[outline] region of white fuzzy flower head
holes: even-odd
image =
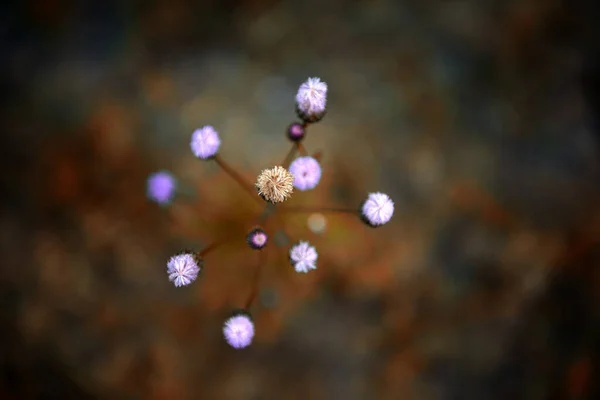
[[[301,241],[292,247],[289,252],[290,260],[295,269],[299,273],[307,273],[309,270],[316,269],[316,263],[318,256],[315,247],[311,246],[307,241]]]
[[[254,325],[249,315],[243,314],[235,314],[226,320],[223,326],[223,332],[225,339],[229,345],[236,349],[245,348],[251,344],[255,333]]]
[[[309,190],[315,188],[318,184],[322,175],[322,171],[319,163],[315,158],[307,156],[296,158],[292,163],[289,168],[290,173],[294,176],[294,187],[301,191]]]
[[[167,271],[169,278],[174,284],[177,287],[188,285],[196,279],[200,270],[200,266],[201,260],[198,260],[192,253],[181,253],[170,258],[167,264]]]
[[[373,193],[370,193],[367,199],[363,204],[361,210],[361,217],[365,223],[373,227],[380,226],[387,223],[392,218],[394,211],[394,203],[387,194],[377,192]]]
[[[310,122],[315,122],[322,118],[326,110],[327,94],[328,85],[317,77],[313,78],[310,78],[300,86],[296,96],[296,103],[299,116],[304,120]]]

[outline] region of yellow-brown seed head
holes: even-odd
[[[292,195],[293,189],[294,176],[286,169],[280,166],[277,166],[270,169],[266,169],[261,172],[258,177],[255,185],[259,195],[269,202],[274,203],[282,202]]]

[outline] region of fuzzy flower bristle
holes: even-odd
[[[149,175],[147,182],[147,195],[149,199],[161,205],[166,205],[170,203],[175,196],[177,186],[177,182],[171,173],[164,171],[160,171]]]
[[[299,273],[306,273],[312,269],[316,269],[316,263],[318,256],[315,247],[311,246],[307,241],[301,241],[292,247],[289,252],[290,260],[295,269]]]
[[[171,257],[167,263],[167,272],[169,276],[169,280],[173,282],[176,287],[188,285],[196,279],[200,271],[202,261],[196,258],[194,254],[185,252]]]
[[[363,203],[361,207],[361,219],[370,226],[377,227],[387,223],[392,218],[394,211],[394,203],[388,195],[380,192],[376,192],[369,194],[367,199]]]
[[[220,138],[216,130],[211,125],[207,125],[193,132],[190,144],[192,152],[196,157],[205,160],[214,157],[218,151],[221,143]]]
[[[258,177],[255,185],[259,195],[267,201],[274,203],[279,203],[284,201],[291,196],[293,189],[294,176],[286,169],[280,166],[277,166],[270,169],[266,169],[261,172]]]
[[[294,177],[294,187],[301,191],[309,190],[315,188],[318,184],[320,180],[322,172],[319,162],[313,157],[306,156],[304,157],[299,157],[291,163],[289,170]]]
[[[265,231],[260,228],[255,228],[249,232],[246,238],[247,243],[251,248],[255,250],[259,250],[265,247],[268,241],[268,237]]]
[[[316,77],[313,78],[308,78],[306,82],[302,83],[296,95],[296,107],[299,115],[304,121],[311,122],[315,122],[321,119],[325,113],[326,109],[327,95],[327,84]]]
[[[251,344],[255,333],[254,325],[248,313],[234,313],[231,317],[226,320],[223,327],[224,338],[230,346],[236,349],[245,348]]]

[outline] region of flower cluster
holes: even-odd
[[[370,227],[379,227],[390,221],[394,212],[394,204],[388,195],[378,192],[370,193],[358,208],[329,208],[317,207],[313,208],[286,206],[282,204],[293,195],[295,189],[301,192],[315,189],[321,180],[322,170],[318,156],[310,157],[302,144],[306,136],[309,125],[319,121],[325,116],[328,85],[318,78],[310,78],[301,84],[296,96],[296,112],[301,121],[290,124],[287,129],[287,136],[293,145],[283,164],[263,169],[252,186],[220,157],[219,152],[221,141],[219,134],[213,126],[207,125],[194,131],[191,136],[190,148],[193,155],[202,160],[213,160],[258,202],[262,197],[265,207],[263,213],[256,218],[258,222],[248,232],[245,239],[249,248],[258,252],[265,250],[269,242],[269,234],[266,229],[266,219],[280,209],[287,213],[294,212],[313,212],[317,213],[334,212],[345,212],[354,214]],[[167,276],[176,288],[186,286],[194,282],[204,267],[204,257],[218,246],[216,242],[199,252],[185,251],[171,257],[167,262]],[[235,349],[245,348],[251,344],[255,333],[255,328],[249,310],[256,296],[255,289],[242,308],[233,312],[223,325],[224,340]],[[177,181],[169,171],[160,171],[149,175],[147,182],[147,197],[162,206],[168,205],[175,199],[179,186]],[[296,272],[305,274],[317,268],[318,253],[316,248],[307,241],[301,240],[289,248],[289,261]],[[294,159],[297,152],[301,155]]]

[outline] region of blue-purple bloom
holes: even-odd
[[[290,260],[296,271],[300,273],[306,273],[312,269],[316,269],[316,263],[318,256],[315,247],[311,246],[307,241],[301,241],[292,247],[289,252]]]
[[[245,313],[236,313],[224,322],[223,331],[224,337],[228,344],[234,348],[239,349],[244,348],[250,345],[253,339],[255,331],[254,329],[254,325],[249,315]]]
[[[208,159],[215,156],[219,149],[221,142],[217,131],[212,126],[208,125],[194,131],[191,139],[190,146],[193,154],[200,159]]]
[[[301,191],[310,190],[317,186],[320,180],[322,172],[319,162],[312,157],[306,156],[304,157],[299,157],[292,162],[289,168],[290,173],[294,176],[294,187]]]
[[[177,182],[171,173],[164,171],[160,171],[150,175],[147,179],[147,195],[149,199],[159,204],[164,205],[168,204],[174,199],[177,186]]]
[[[373,227],[378,227],[388,222],[394,214],[394,203],[388,195],[380,192],[376,192],[374,193],[370,193],[368,197],[361,206],[361,217],[365,223]]]
[[[196,279],[200,270],[200,265],[201,261],[196,258],[194,254],[188,253],[181,253],[170,258],[167,264],[167,272],[169,276],[169,280],[173,282],[176,287],[188,285]]]

